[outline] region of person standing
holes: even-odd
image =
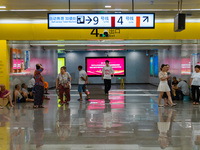
[[[167,74],[166,69],[167,71],[167,65],[163,64],[162,63],[161,68],[159,74],[160,82],[158,87],[158,91],[160,92],[159,98],[159,102],[158,106],[161,107],[163,107],[163,105],[161,105],[161,100],[164,93],[165,91],[168,97],[169,103],[170,101],[170,106],[174,106],[177,105],[173,103],[172,100],[169,86],[167,80],[169,77]]]
[[[66,73],[66,69],[68,69],[65,66],[61,67],[60,71],[60,75],[59,73],[56,81],[56,89],[60,88],[59,89],[59,97],[61,101],[59,102],[62,104],[66,103],[69,104],[70,99],[70,95],[71,77],[67,71]],[[63,99],[63,95],[65,92],[66,97],[66,101],[64,103]]]
[[[86,85],[88,80],[88,76],[85,70],[81,69],[84,68],[80,65],[78,66],[79,74],[79,81],[78,90],[80,97],[80,99],[78,100],[82,101],[82,92],[85,92],[86,96],[87,94],[87,99],[89,99],[90,98],[88,92],[86,90]]]
[[[198,65],[195,66],[195,71],[192,75],[191,77],[191,81],[190,85],[192,89],[193,104],[194,105],[199,105],[200,89],[199,91],[200,85],[200,66]]]
[[[105,62],[106,65],[103,67],[102,72],[102,80],[104,80],[105,89],[105,93],[108,97],[109,91],[111,88],[111,73],[113,76],[113,80],[114,78],[114,72],[113,68],[109,65],[109,61],[107,59]]]
[[[41,64],[36,64],[36,69],[34,73],[35,83],[35,93],[34,104],[33,108],[45,108],[43,107],[43,103],[44,87],[44,80],[42,74],[41,76],[41,71],[42,73],[44,69],[43,68]]]
[[[166,70],[168,77],[167,82],[170,89],[170,93],[172,90],[172,86],[171,83],[172,85],[171,77],[171,73],[169,71],[170,67],[167,63],[166,66]],[[164,105],[167,106],[169,105],[168,97],[166,92],[165,91],[162,98],[164,99]],[[171,95],[172,95],[172,94],[171,93]]]
[[[33,76],[31,79],[31,80],[28,81],[28,92],[32,92],[35,84],[35,80]]]

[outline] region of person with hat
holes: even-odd
[[[109,91],[111,88],[111,75],[113,75],[113,80],[114,78],[114,72],[113,68],[109,65],[109,61],[107,59],[105,62],[106,65],[103,67],[102,72],[102,80],[104,80],[105,89],[105,93],[107,97],[109,93]]]

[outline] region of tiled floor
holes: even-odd
[[[0,111],[0,150],[33,150],[37,149],[44,150],[54,150],[58,149],[63,150],[155,150],[159,149],[176,150],[198,150],[200,147],[200,110],[199,106],[193,106],[191,102],[176,102],[179,104],[175,107],[158,108],[156,87],[149,85],[128,85],[125,89],[121,90],[119,86],[113,86],[109,97],[110,101],[102,99],[92,99],[87,102],[85,101],[81,102],[77,101],[78,97],[77,87],[73,86],[71,93],[71,101],[69,106],[64,105],[64,106],[59,105],[55,90],[49,91],[51,100],[43,102],[46,108],[44,109],[32,110],[33,103],[20,104],[11,109],[5,108]]]

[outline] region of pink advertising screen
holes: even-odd
[[[13,69],[17,69],[17,60],[15,59],[13,59]]]
[[[86,57],[86,68],[88,76],[100,76],[102,74],[102,70],[105,65],[105,61],[108,60],[109,60],[110,64],[114,70],[116,76],[125,76],[126,74],[125,61],[125,57],[96,57],[98,58],[90,57]]]

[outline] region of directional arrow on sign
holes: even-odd
[[[149,21],[149,17],[147,16],[143,16],[144,19],[143,22],[147,21],[148,23]]]
[[[92,20],[88,15],[88,19],[85,20],[88,21],[88,25]]]

